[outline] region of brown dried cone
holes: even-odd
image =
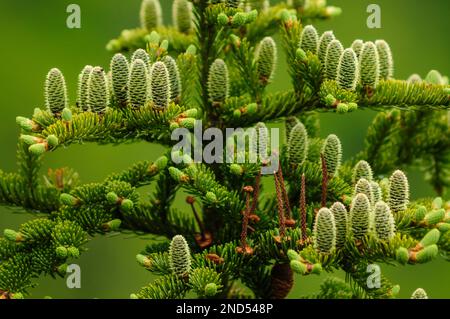
[[[289,264],[275,264],[272,269],[271,274],[271,292],[270,299],[283,299],[287,297],[293,286],[294,282],[294,276]]]
[[[208,260],[209,260],[215,264],[223,264],[225,259],[216,254],[214,254],[210,253],[212,254],[208,254],[204,257]]]
[[[280,188],[280,182],[276,173],[275,172],[274,177],[278,208],[279,228],[279,233],[281,237],[284,237],[286,229],[284,211],[284,207],[283,203],[282,192]]]
[[[241,246],[236,248],[236,252],[238,253],[251,254],[253,253],[253,249],[247,245],[247,239],[246,241],[247,235],[248,225],[250,210],[250,197],[254,190],[252,186],[245,186],[243,190],[246,194],[246,204],[245,209],[243,212],[242,232],[241,233]]]
[[[280,165],[277,173],[278,175],[279,182],[280,184],[284,202],[286,213],[287,211],[287,219],[291,219],[292,218],[292,214],[291,209],[289,203],[289,198],[288,198],[284,180],[282,170],[281,165]]]

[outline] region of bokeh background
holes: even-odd
[[[75,101],[77,76],[85,64],[108,66],[111,55],[104,49],[108,40],[118,35],[122,29],[138,26],[140,0],[57,0],[22,1],[2,0],[0,4],[0,29],[2,46],[0,53],[0,168],[6,171],[16,170],[15,150],[19,130],[15,123],[16,115],[30,116],[34,108],[44,105],[43,86],[46,73],[53,67],[59,67],[66,77],[71,101]],[[450,74],[450,45],[448,41],[450,2],[446,0],[435,0],[428,2],[417,0],[328,0],[329,4],[343,7],[343,14],[331,21],[319,22],[317,26],[320,32],[332,29],[345,46],[349,46],[354,39],[372,40],[383,38],[389,42],[394,53],[396,78],[406,78],[414,72],[425,76],[430,69],[436,69],[445,74]],[[153,238],[121,235],[109,238],[98,236],[87,244],[88,251],[76,262],[81,266],[81,289],[68,289],[63,279],[42,278],[38,280],[39,286],[31,291],[34,298],[41,298],[48,295],[54,298],[125,298],[153,279],[150,274],[137,265],[134,257]],[[138,143],[120,146],[75,145],[45,156],[44,174],[48,168],[73,167],[79,172],[83,182],[100,181],[112,172],[119,171],[140,160],[157,158],[162,150],[160,146]],[[429,264],[395,268],[382,265],[382,273],[401,285],[400,297],[407,298],[418,287],[422,287],[434,298],[450,298],[450,265],[441,258]],[[376,113],[365,110],[342,116],[334,114],[321,114],[321,136],[336,133],[342,140],[345,159],[361,150],[366,129]],[[9,228],[15,229],[22,223],[33,217],[16,209],[0,207],[0,229]],[[317,290],[327,274],[319,276],[297,277],[295,287],[289,297],[294,298]],[[408,174],[412,187],[412,197],[433,195],[431,188],[424,182],[422,174],[415,169],[409,169]],[[366,7],[372,3],[380,4],[382,11],[382,29],[368,29],[366,25]],[[71,2],[81,6],[81,29],[67,29],[66,24],[66,8]],[[284,61],[280,59],[278,71],[271,89],[275,90],[284,89],[290,86]],[[160,0],[164,10],[165,23],[169,23],[171,19],[171,0]],[[183,204],[180,200],[177,204],[183,208]],[[338,271],[337,276],[344,277]]]

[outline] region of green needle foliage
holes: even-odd
[[[45,83],[45,100],[46,108],[51,112],[56,114],[60,114],[64,108],[68,106],[67,90],[65,80],[63,75],[59,69],[55,68],[52,68],[47,75]]]
[[[347,51],[329,30],[319,38],[313,25],[303,26],[301,21],[314,21],[332,18],[341,12],[340,8],[327,6],[325,1],[291,1],[272,6],[266,0],[242,1],[177,1],[173,3],[174,25],[163,25],[158,0],[143,0],[141,10],[141,28],[125,30],[106,47],[115,53],[107,70],[87,65],[79,75],[76,105],[68,104],[64,78],[56,68],[49,72],[45,88],[45,106],[34,110],[30,117],[18,116],[16,121],[21,131],[18,143],[18,168],[16,172],[0,172],[0,205],[32,213],[29,220],[15,229],[5,229],[0,239],[0,296],[7,299],[26,298],[33,294],[36,278],[41,276],[64,277],[68,268],[86,249],[86,241],[115,232],[146,234],[161,237],[161,242],[151,242],[136,254],[137,264],[158,278],[132,294],[129,298],[285,298],[293,286],[293,272],[305,276],[340,270],[346,272],[346,281],[329,278],[311,298],[395,298],[400,288],[382,276],[380,288],[367,288],[367,266],[376,262],[398,265],[426,263],[441,255],[450,260],[450,205],[443,198],[410,200],[408,180],[401,170],[413,164],[420,167],[437,193],[442,195],[450,185],[450,145],[447,112],[450,106],[448,78],[433,70],[422,80],[418,78],[407,81],[393,78],[393,57],[385,41],[363,43],[358,39]],[[133,142],[159,143],[166,150],[154,161],[143,160],[100,181],[82,184],[77,172],[69,168],[50,169],[43,177],[41,167],[46,156],[77,143],[123,144]],[[368,131],[363,150],[351,159],[342,160],[342,146],[337,135],[321,136],[317,113],[325,112],[345,113],[369,108],[379,111]],[[192,131],[198,119],[202,121],[202,133],[220,130],[224,137],[215,137],[240,158],[228,163],[198,163],[189,152],[174,151],[172,135],[177,127]],[[279,47],[284,49],[293,88],[269,93],[266,86],[273,77]],[[243,151],[225,144],[238,136],[227,137],[227,128],[256,128]],[[285,121],[285,145],[273,150],[271,124]],[[251,153],[252,149],[279,156],[272,174],[262,174],[270,162]],[[202,151],[214,151],[218,157],[229,155],[204,143]],[[190,194],[182,206],[173,204],[181,194]],[[275,192],[265,186],[275,182]]]

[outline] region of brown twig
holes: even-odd
[[[280,187],[280,184],[277,173],[275,171],[274,176],[274,177],[276,192],[278,208],[278,214],[280,227],[279,232],[280,230],[280,236],[284,236],[286,227],[285,222],[284,210],[282,194]]]
[[[255,213],[255,212],[257,208],[259,196],[260,186],[261,176],[261,172],[260,170],[258,174],[256,177],[253,195],[252,206],[251,204],[250,215]]]
[[[327,196],[328,178],[328,174],[326,164],[326,162],[323,154],[321,154],[322,172],[322,190],[321,203],[321,207],[325,207],[326,206]]]
[[[186,202],[191,206],[194,216],[198,225],[200,229],[201,237],[202,241],[206,239],[205,233],[205,229],[204,225],[200,219],[198,214],[194,205],[195,201],[195,198],[192,196],[187,196],[186,198]]]
[[[304,242],[307,238],[307,232],[306,234],[307,229],[307,225],[306,206],[306,181],[305,174],[302,174],[301,181],[300,203],[301,228],[302,240]]]

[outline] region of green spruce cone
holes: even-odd
[[[310,52],[317,55],[319,38],[318,33],[315,27],[311,25],[308,25],[303,28],[299,44],[299,47],[305,51],[306,52]]]
[[[287,252],[287,257],[288,255],[289,260],[299,260],[300,258],[299,254],[294,250],[293,249],[289,249]]]
[[[415,258],[415,262],[420,264],[428,262],[432,260],[437,257],[439,251],[437,245],[434,244],[426,247],[423,249],[417,252]]]
[[[406,210],[409,203],[409,184],[406,175],[401,171],[397,169],[391,176],[389,180],[389,201],[388,199],[389,206],[394,214]]]
[[[422,81],[422,77],[421,79],[420,75],[417,74],[413,74],[406,80],[410,83],[421,83]]]
[[[365,178],[366,180],[371,181],[373,180],[373,173],[371,167],[367,161],[361,160],[355,166],[353,170],[353,173],[352,180],[355,185],[361,178]]]
[[[438,209],[440,210],[435,210],[430,212],[426,214],[423,221],[424,221],[425,225],[429,226],[434,225],[435,225],[440,222],[445,218],[445,209]]]
[[[353,199],[350,211],[350,219],[352,232],[355,239],[361,239],[368,233],[370,225],[370,202],[368,198],[365,194],[357,194]]]
[[[175,60],[170,56],[168,55],[161,60],[165,64],[169,74],[170,86],[170,90],[171,94],[170,99],[171,101],[175,101],[179,99],[181,95],[181,91],[182,89],[179,70]]]
[[[171,93],[170,84],[169,73],[166,66],[163,62],[156,62],[152,67],[150,77],[151,92],[150,94],[152,98],[155,107],[161,109],[167,109],[170,102]]]
[[[191,259],[190,250],[188,245],[185,239],[182,235],[175,235],[172,239],[169,250],[169,259],[171,270],[178,276],[184,276],[188,274],[191,268]]]
[[[222,59],[216,59],[211,66],[209,70],[208,85],[208,91],[209,97],[212,102],[222,103],[228,98],[229,90],[229,82],[228,71],[227,67],[225,63]]]
[[[147,70],[147,66],[144,61],[140,59],[135,59],[131,64],[129,77],[128,81],[127,99],[130,106],[134,108],[144,107],[149,99],[149,78]]]
[[[193,20],[192,3],[187,0],[174,0],[172,7],[172,20],[174,25],[179,32],[184,33],[190,33],[193,28]]]
[[[152,31],[149,35],[146,36],[146,40],[149,45],[154,46],[158,46],[160,42],[161,38],[161,36],[156,31]],[[142,58],[145,62],[146,59],[141,56],[136,58]],[[139,54],[143,55],[142,51],[140,51],[141,53]],[[144,50],[143,50],[144,52],[146,51]]]
[[[147,52],[143,49],[137,49],[133,54],[131,58],[131,63],[135,62],[134,61],[139,59],[143,61],[147,68],[151,67],[150,66],[150,58]]]
[[[208,283],[205,287],[205,294],[207,297],[211,297],[216,295],[218,291],[218,288],[216,284],[214,283]]]
[[[437,197],[433,200],[432,204],[432,208],[434,209],[438,209],[442,208],[443,204],[443,199],[441,197]]]
[[[134,202],[129,199],[123,199],[120,204],[120,207],[121,211],[127,213],[131,212],[134,207]]]
[[[319,58],[323,65],[326,61],[327,50],[330,43],[334,40],[335,40],[335,37],[332,31],[327,31],[322,34],[322,35],[319,40],[318,49],[318,54]]]
[[[354,51],[350,48],[345,50],[340,57],[337,72],[337,77],[336,79],[339,86],[342,89],[353,91],[355,91],[358,80],[358,62],[357,57]]]
[[[351,47],[354,51],[359,59],[364,45],[364,41],[358,39],[354,41],[353,42],[351,46]]]
[[[289,137],[292,130],[300,121],[297,117],[294,116],[290,116],[285,119],[285,139],[287,143],[289,141]]]
[[[149,32],[154,29],[162,25],[162,12],[159,0],[143,0],[141,5],[140,14],[141,27],[145,29]]]
[[[340,168],[342,157],[342,146],[340,141],[338,137],[334,134],[330,134],[325,140],[322,149],[322,153],[324,157],[326,165],[328,176],[335,176]]]
[[[247,16],[245,13],[241,12],[237,12],[232,18],[231,23],[233,27],[237,28],[243,26],[247,21]]]
[[[106,77],[104,70],[100,67],[94,67],[91,73],[89,78],[88,85],[87,99],[90,110],[97,113],[101,113],[105,110],[109,103],[109,94]]]
[[[372,42],[367,42],[363,45],[359,59],[359,67],[360,83],[364,86],[368,86],[374,88],[378,86],[380,75],[380,70],[378,53],[376,45]]]
[[[356,196],[358,194],[365,194],[369,200],[372,206],[374,203],[374,197],[372,192],[372,188],[369,181],[364,178],[362,178],[356,183],[354,191],[354,196]]]
[[[224,13],[223,12],[221,13],[217,16],[217,21],[220,26],[224,26],[228,25],[230,21],[228,16]]]
[[[424,81],[431,84],[439,85],[443,85],[444,83],[443,77],[442,77],[441,73],[436,70],[431,70],[426,76]]]
[[[336,243],[336,227],[333,213],[329,209],[324,207],[319,210],[316,216],[313,230],[314,246],[315,250],[320,253],[331,253],[335,249]]]
[[[72,121],[72,111],[67,107],[62,111],[61,115],[61,119],[64,121],[68,122]]]
[[[308,135],[305,126],[300,122],[293,126],[295,127],[291,130],[288,142],[288,158],[290,164],[298,165],[302,165],[306,159],[308,152]]]
[[[90,75],[93,69],[94,68],[90,65],[86,65],[83,69],[79,75],[78,80],[78,88],[77,97],[78,107],[80,107],[83,111],[87,111],[89,110],[89,106],[87,101],[88,83]]]
[[[425,290],[421,288],[417,288],[413,293],[411,297],[411,299],[428,299],[428,296]]]
[[[414,219],[416,223],[418,223],[423,220],[427,213],[427,210],[425,206],[419,205],[421,206],[418,206],[415,212],[415,217]]]
[[[392,239],[395,235],[395,223],[394,218],[387,204],[382,201],[380,201],[375,204],[374,213],[374,221],[375,231],[376,235],[379,240],[388,240]]]
[[[268,82],[272,79],[277,61],[277,49],[276,45],[274,41],[271,37],[265,37],[260,43],[255,57],[256,65],[256,70],[260,81],[264,84]]]
[[[379,58],[380,68],[380,79],[389,79],[393,77],[394,71],[394,65],[392,53],[390,47],[386,41],[382,40],[377,40],[375,43],[378,52]]]
[[[377,182],[373,181],[371,181],[370,184],[371,190],[373,197],[373,203],[377,203],[377,202],[382,200],[382,192],[381,188]]]
[[[340,248],[340,247],[344,246],[347,237],[349,232],[349,218],[348,213],[344,205],[339,202],[335,202],[330,209],[333,214],[335,220],[336,232],[336,247]]]
[[[440,238],[441,233],[440,232],[438,229],[432,229],[425,235],[419,243],[420,246],[422,247],[426,247],[432,245],[437,244]]]
[[[129,72],[129,65],[126,57],[122,54],[119,53],[114,55],[112,59],[110,64],[113,94],[115,95],[116,103],[120,106],[126,106],[127,102],[127,92]]]
[[[340,41],[338,40],[334,40],[330,42],[326,51],[325,66],[325,68],[326,78],[330,80],[334,80],[337,78],[337,74],[339,62],[341,56],[344,51],[344,49]]]
[[[60,70],[56,68],[52,68],[48,73],[46,78],[45,85],[45,102],[47,110],[54,114],[60,114],[64,108],[68,107],[68,103],[66,83],[63,75]]]
[[[290,262],[290,266],[293,272],[298,273],[296,274],[304,275],[308,271],[307,266],[307,265],[303,263],[298,260],[291,260]]]
[[[407,249],[403,247],[401,247],[396,250],[396,259],[399,263],[403,265],[407,263],[409,260],[409,253]]]

